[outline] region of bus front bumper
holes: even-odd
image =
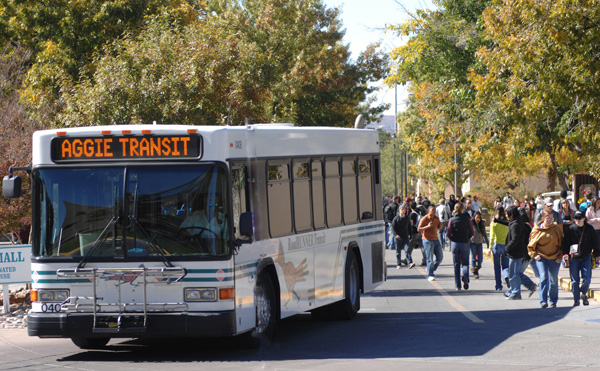
[[[28,317],[28,335],[42,337],[59,337],[68,338],[76,336],[81,337],[109,337],[113,338],[169,336],[178,337],[217,337],[230,336],[236,332],[235,311],[226,311],[224,312],[196,312],[160,314],[156,313],[148,313],[144,325],[143,314],[135,317],[117,316],[113,315],[109,316],[99,315],[97,319],[97,325],[94,329],[94,316],[90,313],[43,313],[29,312]]]

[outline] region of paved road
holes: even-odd
[[[450,253],[448,252],[434,282],[426,281],[424,268],[396,270],[392,251],[387,251],[389,280],[377,290],[362,297],[361,311],[355,321],[315,322],[306,313],[283,321],[272,345],[262,350],[233,350],[227,340],[213,341],[167,340],[150,342],[130,340],[112,340],[107,349],[99,351],[81,351],[65,339],[40,339],[27,337],[26,330],[0,330],[0,369],[25,368],[29,370],[67,369],[82,370],[112,370],[116,368],[136,370],[163,370],[172,366],[182,370],[208,369],[213,370],[341,370],[399,369],[422,370],[438,369],[451,370],[505,370],[508,366],[515,370],[573,369],[583,367],[600,367],[600,359],[597,355],[597,345],[600,339],[600,304],[594,301],[587,307],[572,308],[571,294],[561,290],[558,308],[540,309],[537,296],[519,301],[507,301],[494,288],[491,262],[485,261],[480,280],[472,280],[470,291],[454,291]]]

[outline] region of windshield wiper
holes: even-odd
[[[156,242],[151,236],[147,230],[141,225],[137,218],[137,210],[138,188],[138,184],[136,183],[135,191],[134,196],[133,215],[129,215],[129,219],[132,223],[132,228],[134,239],[134,246],[135,248],[137,239],[136,232],[136,226],[142,232],[146,239],[145,240],[158,254],[161,258],[166,267],[173,267],[173,265],[168,258],[165,252],[160,248]]]
[[[108,232],[119,220],[119,216],[114,215],[111,219],[102,232],[95,241],[92,245],[79,264],[78,263],[77,269],[81,269],[84,268],[89,259],[101,244],[104,240]]]
[[[118,190],[119,189],[115,188],[113,211],[113,217],[109,221],[101,233],[98,237],[94,242],[91,247],[83,257],[76,269],[83,269],[89,260],[89,259],[105,239],[110,229],[114,227],[120,219],[117,209],[118,197]]]

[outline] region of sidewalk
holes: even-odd
[[[588,298],[600,301],[600,269],[592,270],[592,277],[590,287],[588,294]],[[558,277],[559,281],[559,288],[566,291],[571,292],[571,281],[569,275],[569,269],[561,266]],[[487,260],[493,261],[493,256],[491,250],[484,248],[484,258]],[[526,272],[531,278],[535,278],[532,270],[528,266]]]

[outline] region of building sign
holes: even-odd
[[[53,139],[51,143],[51,157],[54,162],[69,161],[108,160],[121,160],[126,159],[130,160],[147,159],[198,159],[201,154],[201,137],[197,135],[145,135],[141,136],[132,136],[114,137],[110,136],[98,137],[58,137]]]
[[[11,245],[4,247],[0,247],[0,284],[31,283],[31,245]]]

